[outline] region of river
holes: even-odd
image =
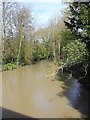
[[[80,118],[87,115],[88,111],[87,101],[88,95],[87,91],[85,89],[81,88],[77,81],[74,79],[71,80],[66,82],[62,80],[58,80],[56,76],[55,78],[54,72],[58,67],[58,66],[53,64],[53,62],[47,61],[42,61],[35,64],[33,64],[29,66],[22,67],[18,69],[6,71],[2,72],[2,108],[3,106],[2,112],[2,116],[5,118],[11,117],[15,118],[20,117],[25,118],[23,117],[40,118]]]

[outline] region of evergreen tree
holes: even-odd
[[[88,56],[89,56],[87,60],[85,65],[83,65],[85,69],[84,68],[85,73],[83,77],[81,77],[80,82],[84,83],[84,85],[90,86],[89,78],[90,66],[90,25],[89,21],[90,11],[90,3],[88,2],[71,2],[73,3],[69,3],[70,13],[70,15],[68,16],[66,21],[64,21],[66,26],[68,26],[66,27],[72,31],[72,32],[76,34],[76,37],[77,35],[79,40],[81,40],[79,41],[85,43],[86,44],[86,48],[88,51]]]

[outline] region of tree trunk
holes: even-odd
[[[17,58],[17,69],[19,65],[19,63],[20,54],[22,43],[22,36],[19,43],[19,46]]]
[[[17,57],[17,69],[19,65],[20,52],[21,52],[22,40],[22,26],[20,22],[19,25],[20,23],[19,30],[19,39],[20,39],[18,52]]]
[[[6,34],[5,23],[5,2],[2,2],[2,26],[3,30],[2,37],[2,51],[4,51],[4,43],[6,38]]]

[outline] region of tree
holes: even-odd
[[[17,68],[19,65],[21,61],[21,65],[22,63],[22,59],[23,57],[23,62],[26,62],[22,64],[28,64],[30,63],[31,53],[32,36],[32,32],[34,28],[33,27],[32,23],[33,19],[31,13],[31,11],[27,8],[24,7],[18,3],[6,2],[2,2],[2,26],[3,30],[2,28],[3,37],[2,35],[3,47],[4,45],[3,50],[3,62],[4,64],[11,63],[17,64]]]
[[[12,19],[11,19],[14,12],[14,10],[16,7],[16,3],[7,2],[3,2],[1,3],[2,9],[2,22],[1,20],[2,24],[2,47],[3,57],[3,61],[6,62],[4,61],[7,57],[8,60],[6,60],[6,61],[10,60],[12,61],[10,55],[11,56],[12,56],[11,54],[12,52],[11,51],[11,47],[12,41],[11,43],[12,38],[13,34],[12,36],[13,32],[11,31],[15,31],[14,30],[12,22]]]
[[[85,69],[84,68],[85,73],[81,80],[88,85],[90,85],[89,79],[90,65],[90,27],[88,17],[89,19],[90,10],[90,6],[89,2],[71,2],[73,3],[69,3],[70,13],[70,14],[67,19],[68,20],[64,21],[66,26],[77,36],[81,43],[82,41],[85,45],[86,43],[86,48],[83,49],[87,49],[89,55],[88,55],[89,57],[87,59]]]
[[[32,29],[31,22],[32,24],[32,18],[30,14],[30,11],[24,7],[23,7],[21,8],[17,11],[16,19],[17,21],[17,29],[18,33],[17,31],[18,35],[19,39],[18,38],[19,42],[18,50],[17,61],[17,68],[19,64],[20,53],[22,44],[23,39],[24,41],[26,37],[28,41],[28,34],[26,33],[30,33],[30,32]]]
[[[42,45],[44,44],[39,42],[41,41],[36,41],[33,46],[32,59],[34,61],[43,60],[41,59],[46,59],[47,57],[47,51],[44,45]]]

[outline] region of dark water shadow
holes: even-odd
[[[3,113],[1,114],[0,114],[0,118],[4,119],[9,118],[20,118],[18,119],[22,118],[26,119],[26,118],[35,120],[39,120],[36,118],[35,118],[22,114],[8,109],[1,107],[0,108],[0,113]]]
[[[75,109],[79,111],[82,115],[88,117],[86,118],[90,118],[89,112],[88,109],[88,101],[89,103],[88,99],[89,101],[88,96],[88,90],[84,89],[79,83],[80,82],[76,81],[78,80],[72,77],[70,78],[70,74],[66,73],[63,74],[61,78],[61,74],[59,70],[57,76],[57,80],[62,81],[63,81],[64,85],[59,87],[62,87],[64,91],[57,94],[57,96],[63,97],[63,96],[67,97],[69,101],[69,105],[73,107]],[[68,79],[69,77],[70,79]]]

